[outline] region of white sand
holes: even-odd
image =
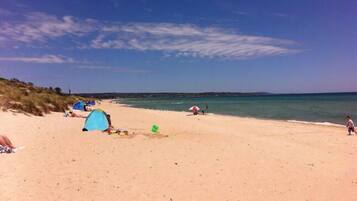
[[[128,129],[131,133],[136,132],[131,137],[107,135],[101,132],[82,132],[84,118],[64,118],[62,114],[55,113],[42,117],[38,117],[0,112],[0,134],[5,134],[18,146],[26,146],[14,154],[0,154],[0,199],[6,201],[34,200],[38,201],[69,200],[91,200],[104,201],[108,200],[135,201],[141,200],[154,201],[158,200],[189,201],[213,200],[222,201],[228,200],[280,201],[284,200],[295,201],[357,201],[357,136],[347,136],[344,128],[293,123],[279,121],[261,120],[216,115],[196,116],[187,116],[188,113],[149,110],[124,107],[106,102],[99,106],[111,114],[113,123],[116,127]],[[152,124],[158,124],[162,135],[170,137],[154,136],[148,132]]]

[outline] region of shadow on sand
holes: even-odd
[[[167,138],[168,136],[169,135],[159,134],[161,133],[154,134],[150,133],[134,132],[129,132],[126,136],[126,134],[119,133],[121,134],[110,134],[112,135],[120,137],[118,138],[128,139],[135,138],[133,137],[139,136],[141,135],[147,137],[145,138],[156,139]]]

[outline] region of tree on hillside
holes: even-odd
[[[19,82],[21,81],[15,78],[11,78],[10,81],[11,82]]]
[[[62,89],[59,87],[58,87],[54,88],[54,89],[57,94],[61,94],[62,93]]]

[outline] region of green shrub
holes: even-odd
[[[0,77],[0,108],[5,111],[10,109],[15,111],[27,113],[32,114],[38,116],[43,116],[43,114],[47,114],[52,111],[57,112],[63,112],[68,109],[68,106],[79,100],[86,100],[85,98],[74,96],[62,95],[60,87],[53,88],[35,87],[32,82],[26,83],[18,80],[14,78],[10,80],[5,79]]]

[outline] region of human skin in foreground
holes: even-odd
[[[5,146],[12,148],[16,148],[14,146],[7,136],[0,135],[0,145]]]

